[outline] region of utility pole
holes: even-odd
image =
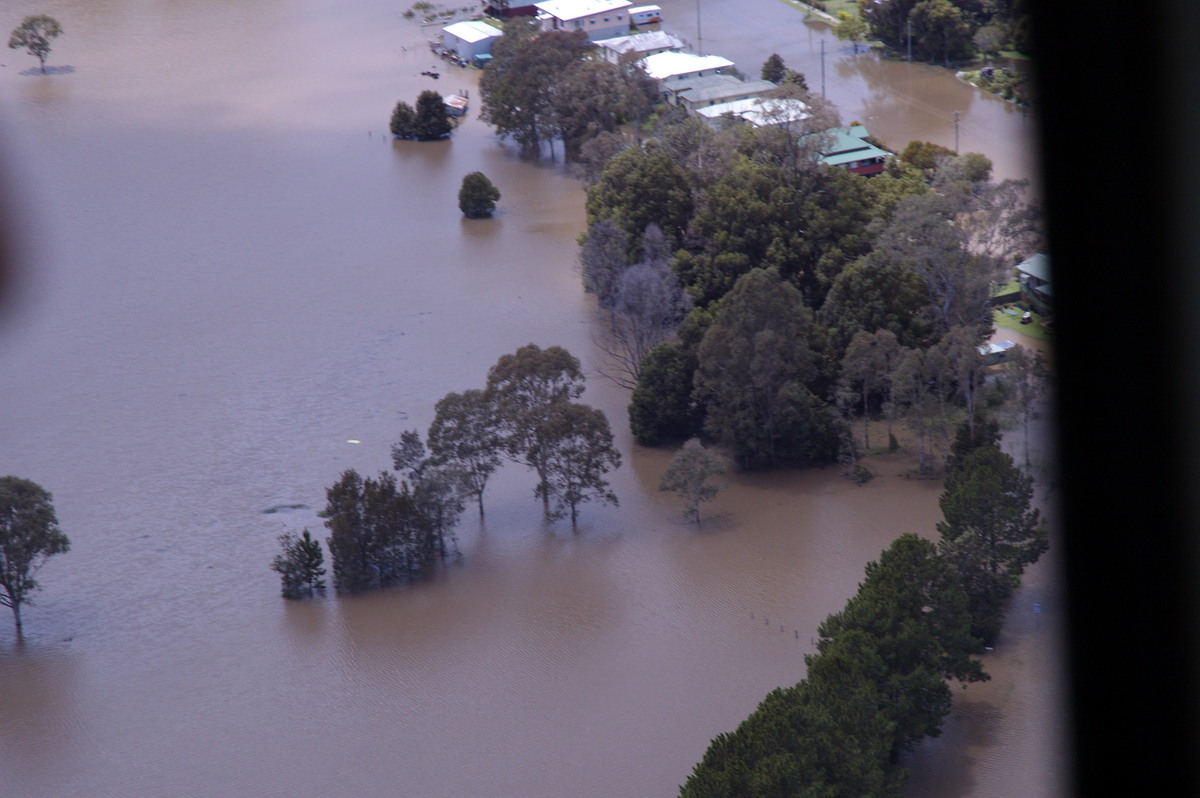
[[[912,43],[911,22],[910,19],[907,23],[907,59],[910,64],[912,60]]]
[[[822,98],[825,98],[826,94],[825,67],[825,41],[822,37],[821,42],[821,88]]]
[[[704,54],[702,42],[701,21],[701,9],[700,0],[696,0],[697,30],[697,47],[699,56]]]
[[[953,114],[954,119],[955,141],[955,146],[954,151],[956,155],[959,153],[959,121],[960,111],[954,111]]]

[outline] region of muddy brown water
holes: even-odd
[[[30,74],[34,59],[8,50],[0,61],[0,156],[22,254],[20,275],[0,322],[0,470],[33,479],[51,490],[73,550],[49,562],[21,646],[0,618],[0,794],[17,796],[182,795],[658,796],[674,794],[713,736],[734,727],[772,687],[798,681],[818,623],[853,594],[867,563],[903,531],[933,534],[940,484],[903,478],[907,455],[875,461],[879,478],[859,489],[831,470],[734,478],[697,529],[681,522],[676,501],[654,489],[671,453],[635,448],[624,428],[627,396],[595,373],[591,312],[574,267],[584,193],[554,164],[522,162],[471,114],[449,143],[395,143],[383,134],[392,104],[426,89],[474,89],[475,75],[435,63],[401,7],[378,0],[172,4],[74,0],[53,9],[68,33],[54,45],[48,76]],[[529,342],[570,348],[592,371],[585,399],[609,413],[626,463],[612,478],[621,507],[585,507],[579,532],[542,522],[528,473],[508,466],[488,489],[486,521],[466,512],[458,532],[463,557],[426,583],[359,597],[284,603],[269,567],[279,533],[308,528],[322,536],[323,489],[349,466],[368,473],[389,467],[389,446],[405,428],[425,429],[442,394],[479,386],[495,358]],[[914,754],[914,795],[1051,795],[1059,784],[1052,572],[1039,564],[1019,606],[1043,597],[1039,617],[1018,622],[988,665],[998,678],[965,691],[943,737]],[[504,193],[495,220],[464,222],[455,207],[461,176],[481,169]],[[14,17],[44,9],[20,0]],[[788,15],[801,41],[812,32]],[[440,81],[418,74],[436,65]]]

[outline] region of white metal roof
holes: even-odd
[[[647,57],[642,61],[648,75],[653,78],[660,80],[679,75],[689,74],[706,70],[723,68],[733,66],[733,62],[721,56],[702,56],[696,54],[670,51],[655,54]]]
[[[536,8],[558,19],[567,21],[626,8],[633,4],[628,0],[547,0],[534,4]]]
[[[494,26],[478,20],[469,20],[455,23],[447,26],[442,29],[444,33],[449,33],[457,38],[470,43],[475,43],[493,37],[498,37],[502,35],[500,30]]]

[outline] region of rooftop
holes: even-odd
[[[534,4],[536,8],[558,19],[566,21],[582,18],[610,11],[625,9],[633,4],[629,0],[547,0]]]
[[[727,114],[744,120],[758,127],[802,121],[809,116],[808,107],[805,103],[797,99],[752,97],[713,105],[697,109],[697,114],[708,119],[717,119]]]
[[[663,52],[646,57],[643,61],[647,74],[654,79],[662,80],[671,77],[698,72],[705,70],[719,69],[733,66],[733,62],[720,56],[703,56],[691,53],[675,52]]]
[[[448,33],[467,42],[474,43],[492,37],[498,37],[503,34],[496,26],[477,20],[469,20],[454,23],[443,28],[443,33]]]
[[[1021,263],[1016,268],[1020,271],[1041,280],[1049,281],[1051,277],[1049,259],[1047,255],[1043,254],[1035,254]]]
[[[768,80],[743,81],[733,76],[721,74],[699,78],[692,81],[690,86],[682,89],[676,86],[674,92],[688,102],[694,104],[731,97],[737,95],[760,94],[777,88],[776,84]]]
[[[672,34],[662,31],[650,31],[624,36],[616,37],[599,41],[596,44],[619,53],[634,52],[644,52],[652,50],[679,49],[685,46],[683,40]]]

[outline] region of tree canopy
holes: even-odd
[[[808,387],[818,376],[814,354],[809,343],[813,315],[804,305],[797,289],[765,270],[755,269],[741,278],[725,300],[712,326],[707,330],[699,349],[695,385],[707,409],[705,431],[729,450],[743,467],[752,469],[831,462],[842,448],[843,429],[834,412]]]

